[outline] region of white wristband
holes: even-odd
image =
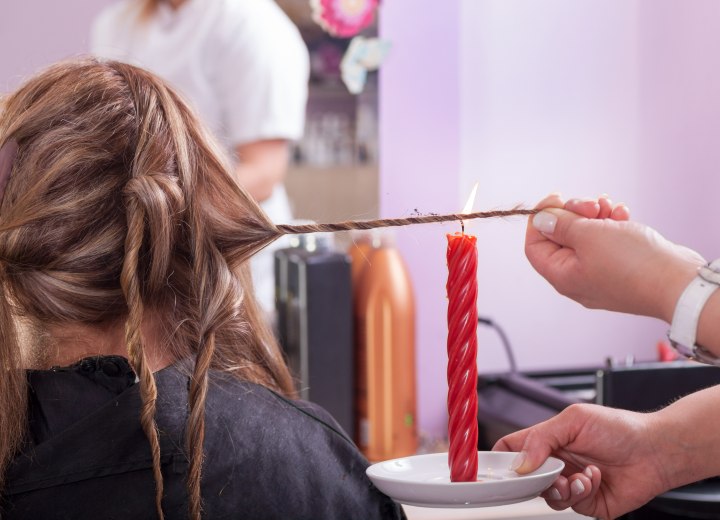
[[[698,275],[694,278],[681,295],[677,303],[674,313],[670,330],[668,336],[673,347],[684,356],[693,358],[699,361],[711,364],[720,364],[720,359],[696,344],[696,338],[699,318],[703,308],[710,296],[720,287],[720,258],[705,266],[701,267],[698,271]]]

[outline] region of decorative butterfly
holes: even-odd
[[[353,94],[359,94],[364,88],[367,77],[367,71],[377,70],[391,49],[391,42],[377,38],[366,38],[362,36],[358,36],[352,39],[347,50],[344,55],[340,65],[341,75],[342,79],[349,91]]]

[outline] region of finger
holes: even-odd
[[[527,474],[537,469],[551,454],[553,447],[543,436],[542,432],[538,432],[537,427],[530,431],[526,437],[522,447],[512,463],[510,469],[515,471],[519,474]]]
[[[528,220],[525,241],[525,248],[526,254],[532,263],[531,256],[538,258],[544,258],[550,256],[561,248],[545,236],[533,224],[534,216]],[[559,194],[551,194],[546,197],[536,205],[536,209],[542,209],[550,207],[563,208],[564,202]]]
[[[575,511],[588,516],[594,516],[597,509],[597,504],[596,497],[601,485],[601,474],[599,469],[595,466],[588,466],[581,475],[575,481],[571,482],[571,492],[574,484],[576,493],[572,495],[569,501],[570,505]],[[581,485],[574,482],[582,482],[582,487],[585,488],[581,494],[579,491]]]
[[[597,218],[600,211],[600,205],[596,200],[588,199],[570,199],[565,203],[564,208],[565,209],[587,218]]]
[[[557,244],[572,247],[573,243],[578,231],[575,227],[576,223],[585,218],[577,214],[563,209],[553,208],[547,208],[534,215],[531,221],[530,225],[545,238]],[[534,245],[541,242],[539,239],[533,242],[526,245]]]
[[[569,487],[568,495],[561,495],[561,500],[555,500],[547,501],[549,506],[557,510],[565,509],[570,507],[574,507],[578,504],[592,497],[597,492],[593,488],[592,480],[585,473],[578,473],[568,477]]]
[[[491,451],[506,451],[519,452],[525,443],[525,439],[529,432],[529,429],[525,429],[513,433],[506,436],[497,441]]]
[[[559,414],[548,420],[524,430],[524,442],[512,468],[519,474],[525,474],[535,470],[542,465],[551,453],[556,452],[561,448],[568,446],[574,439],[578,429],[583,423],[588,405],[571,405]]]
[[[597,218],[602,219],[609,218],[612,212],[613,206],[612,202],[606,194],[599,197],[598,202],[600,209]]]
[[[568,500],[570,495],[570,490],[568,480],[563,476],[558,476],[558,477],[550,488],[543,492],[541,496],[548,502],[559,502]]]
[[[593,490],[598,491],[600,488],[602,477],[601,470],[596,466],[590,465],[583,471],[590,479],[592,484]]]
[[[573,475],[568,479],[570,490],[570,497],[569,499],[570,505],[574,505],[588,497],[592,493],[593,489],[592,481],[585,473],[578,473]]]
[[[553,207],[561,208],[565,205],[559,194],[554,193],[549,195],[540,201],[535,207],[535,209],[543,209]],[[529,219],[526,234],[526,243],[532,243],[546,241],[546,239],[537,229],[532,223],[534,216]]]
[[[624,204],[620,203],[613,208],[610,218],[617,221],[626,221],[630,219],[630,211],[628,207]]]
[[[543,209],[549,207],[563,207],[564,203],[562,197],[562,196],[559,192],[555,192],[548,195],[535,205],[535,209]]]

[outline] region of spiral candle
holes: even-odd
[[[476,481],[477,475],[478,458],[477,453],[478,424],[477,419],[477,325],[478,320],[477,303],[477,260],[476,237],[462,233],[447,234],[448,241],[447,258],[449,272],[447,283],[448,305],[448,338],[447,342],[448,358],[447,376],[448,382],[448,408],[449,462],[451,481],[456,482]]]

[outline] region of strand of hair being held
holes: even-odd
[[[366,230],[378,228],[404,226],[418,224],[457,221],[461,223],[468,220],[477,219],[500,218],[506,217],[532,215],[536,214],[539,210],[535,209],[524,209],[517,207],[510,210],[501,210],[469,213],[437,215],[433,214],[400,218],[394,218],[359,221],[347,221],[336,223],[302,224],[297,225],[285,224],[275,225],[280,234],[298,234],[318,232],[331,232],[357,230]]]

